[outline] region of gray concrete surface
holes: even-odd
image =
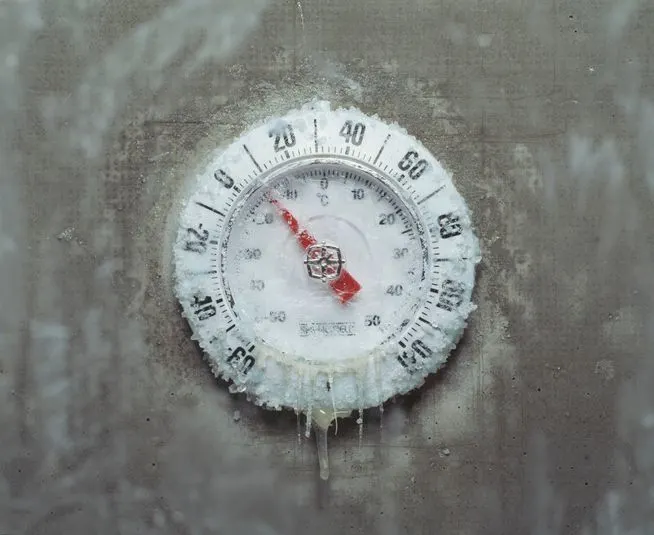
[[[0,4],[0,158],[0,532],[10,534],[263,533],[496,534],[654,533],[654,399],[651,394],[652,270],[654,108],[652,104],[654,7],[651,2],[488,0],[316,0],[43,2],[10,0]],[[209,149],[230,140],[252,123],[317,97],[396,121],[420,138],[445,164],[472,210],[484,253],[475,296],[479,307],[448,367],[414,393],[367,415],[362,439],[355,424],[344,422],[331,442],[332,479],[321,484],[313,442],[300,438],[295,414],[266,412],[231,394],[211,377],[171,294],[170,242],[184,182]]]

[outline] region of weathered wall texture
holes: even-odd
[[[500,534],[654,534],[654,365],[652,361],[654,184],[653,3],[599,0],[352,0],[8,1],[0,3],[0,532],[9,534],[118,533],[239,534],[344,533],[481,535]],[[343,423],[331,444],[332,480],[320,484],[314,443],[298,437],[296,415],[265,412],[232,395],[210,376],[171,293],[170,241],[186,178],[210,148],[229,142],[250,124],[315,98],[322,98],[400,123],[443,161],[472,210],[483,253],[475,297],[479,307],[450,365],[415,393],[368,414],[361,442],[355,423]]]

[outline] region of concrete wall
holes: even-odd
[[[594,0],[360,0],[14,1],[0,6],[0,533],[82,533],[261,534],[322,533],[501,534],[654,533],[654,426],[652,304],[654,154],[653,45],[654,9],[651,2]],[[266,412],[231,394],[208,371],[171,294],[170,241],[186,178],[207,151],[230,140],[254,122],[316,98],[322,98],[394,121],[422,140],[445,165],[472,210],[483,253],[475,296],[478,307],[449,366],[416,392],[367,414],[362,438],[355,423],[342,423],[331,443],[332,479],[320,483],[314,442],[299,437],[295,414]]]

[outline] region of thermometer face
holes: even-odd
[[[175,250],[177,293],[188,320],[215,373],[233,382],[232,390],[246,392],[256,402],[277,408],[288,407],[310,412],[312,408],[357,409],[380,404],[393,395],[411,390],[441,365],[460,336],[468,313],[478,251],[466,207],[442,167],[417,141],[398,130],[353,110],[331,111],[326,103],[318,103],[250,131],[224,151],[214,154],[208,168],[201,173],[183,212]]]
[[[399,335],[424,304],[426,296],[428,245],[421,240],[420,225],[416,216],[391,188],[365,171],[326,162],[313,162],[285,173],[252,192],[234,212],[223,243],[221,272],[231,314],[250,327],[253,335],[262,342],[298,359],[304,357],[314,362],[337,365],[370,352],[390,337]],[[359,285],[350,289],[356,294],[345,301],[322,276],[321,261],[333,257],[334,276],[339,268],[350,273]],[[316,244],[305,249],[290,228],[280,205],[315,237]],[[311,270],[308,249],[315,257],[315,274]]]

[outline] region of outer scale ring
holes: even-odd
[[[473,306],[471,300],[476,264],[480,259],[477,240],[472,231],[468,209],[441,165],[418,141],[401,130],[353,109],[331,111],[327,102],[318,102],[269,121],[247,132],[228,147],[211,155],[208,165],[199,173],[196,184],[181,214],[179,234],[175,246],[176,292],[190,326],[214,373],[233,383],[232,390],[246,393],[255,403],[272,408],[286,407],[305,412],[320,408],[333,407],[339,410],[360,409],[379,405],[393,396],[407,392],[421,385],[427,375],[438,370],[459,340]],[[428,295],[429,307],[420,311],[405,335],[384,344],[364,357],[328,364],[288,356],[254,339],[230,312],[228,299],[215,259],[220,257],[220,247],[233,212],[255,183],[278,175],[281,170],[326,159],[359,168],[383,179],[394,190],[404,197],[420,222],[422,235],[430,250]],[[342,135],[363,124],[366,134],[353,142],[352,136]]]

